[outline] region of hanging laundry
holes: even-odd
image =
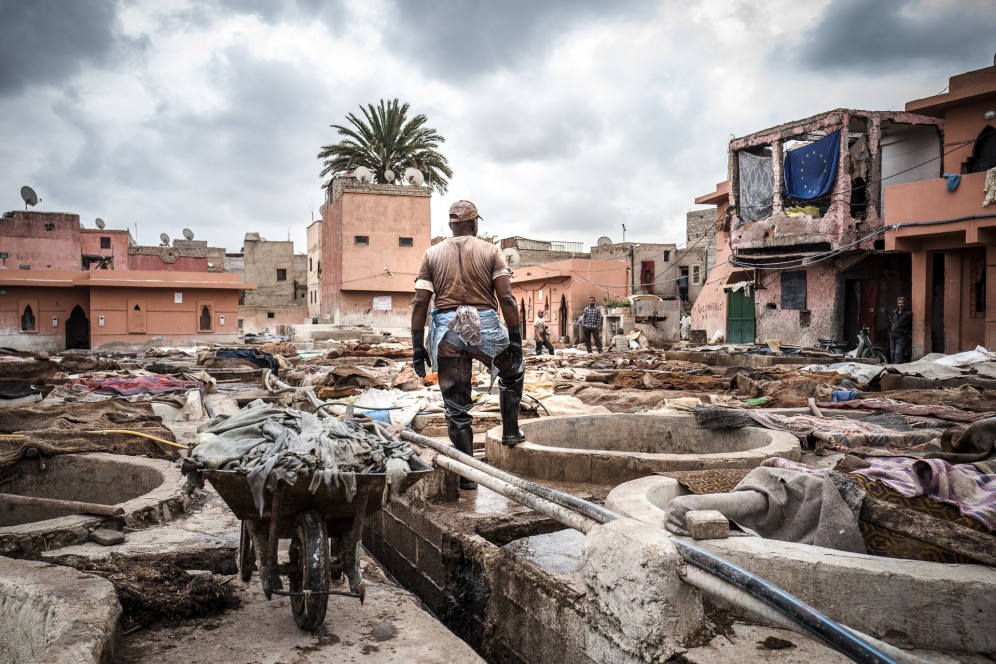
[[[947,191],[952,192],[956,191],[960,183],[962,175],[958,174],[943,174],[943,177],[947,179],[946,187]]]
[[[832,189],[840,156],[840,129],[819,140],[788,152],[784,161],[784,171],[785,193],[794,198],[808,200],[824,196]]]
[[[739,176],[739,215],[741,223],[751,221],[757,221],[770,217],[772,212],[773,190],[772,162],[770,157],[755,155],[741,150],[738,154]]]

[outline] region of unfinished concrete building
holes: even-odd
[[[777,338],[786,343],[814,345],[822,338],[845,338],[853,342],[860,327],[867,327],[873,340],[883,339],[889,325],[888,310],[898,296],[911,294],[909,256],[885,252],[882,186],[940,176],[941,120],[908,112],[878,112],[838,109],[731,140],[729,148],[729,213],[727,218],[732,270],[726,280],[708,287],[725,290],[726,340],[737,344]]]
[[[256,334],[266,331],[272,334],[290,334],[290,326],[303,323],[308,317],[307,294],[307,257],[302,254],[294,254],[293,241],[270,241],[263,238],[258,233],[251,232],[245,234],[242,257],[242,281],[257,284],[257,289],[246,293],[239,305],[239,325],[242,332]]]
[[[694,302],[702,288],[703,281],[705,251],[700,247],[678,248],[676,244],[622,242],[597,244],[591,248],[592,260],[613,260],[626,262],[628,266],[628,277],[629,293],[655,295],[667,300],[676,299],[689,306]]]

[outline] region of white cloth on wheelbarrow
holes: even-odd
[[[265,492],[276,488],[279,482],[294,486],[301,475],[311,475],[309,490],[314,493],[323,483],[331,490],[343,486],[348,501],[352,501],[357,491],[355,473],[388,473],[383,500],[387,501],[410,468],[408,460],[414,452],[409,444],[390,435],[374,425],[367,428],[360,424],[332,418],[320,418],[313,414],[287,408],[275,408],[258,399],[231,416],[219,416],[201,426],[188,455],[197,468],[246,471],[256,507],[263,513]],[[199,487],[200,478],[195,471],[188,474],[188,483]]]

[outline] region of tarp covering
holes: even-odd
[[[784,175],[785,191],[789,196],[799,199],[809,200],[825,196],[833,186],[839,160],[840,144],[840,130],[838,129],[819,140],[786,153],[784,161]]]
[[[772,212],[773,188],[772,161],[770,157],[756,155],[741,150],[738,154],[739,176],[739,217],[742,222],[757,221],[770,217]]]

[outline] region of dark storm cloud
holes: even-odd
[[[608,2],[593,0],[554,0],[538,2],[534,0],[451,0],[425,3],[395,0],[395,19],[385,29],[385,43],[390,44],[414,66],[419,67],[428,75],[459,82],[496,70],[520,68],[545,55],[570,29],[593,21],[606,22],[622,18],[637,19],[651,14],[655,9],[654,4],[630,0]]]
[[[58,84],[87,67],[103,64],[115,47],[114,23],[117,3],[113,0],[83,0],[67,2],[63,0],[0,0],[0,17],[3,27],[3,35],[0,39],[0,95],[8,95],[37,84]]]
[[[783,45],[773,52],[773,60],[795,60],[814,70],[844,71],[864,70],[870,76],[886,71],[920,71],[925,64],[944,71],[982,68],[992,64],[993,50],[996,46],[996,8],[991,1],[962,0],[943,4],[933,4],[920,0],[869,2],[865,0],[837,0],[828,7],[820,22],[790,45]]]

